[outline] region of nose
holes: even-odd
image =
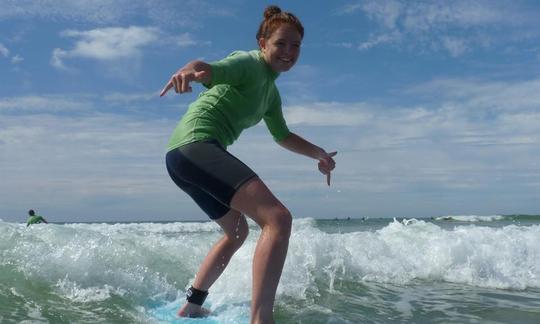
[[[296,52],[296,47],[294,45],[290,44],[286,46],[285,47],[285,54],[291,54]]]

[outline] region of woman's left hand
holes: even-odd
[[[319,160],[318,167],[319,171],[327,176],[327,185],[330,186],[331,171],[335,168],[335,162],[333,158],[337,153],[338,152],[334,152],[328,153],[324,152],[322,156],[318,158]]]

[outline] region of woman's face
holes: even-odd
[[[259,39],[259,45],[262,53],[265,60],[275,72],[284,72],[289,70],[296,62],[300,53],[301,39],[302,41],[301,35],[295,27],[289,24],[282,24],[273,32],[269,38],[263,38]]]

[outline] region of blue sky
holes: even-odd
[[[540,213],[540,3],[536,1],[429,1],[367,0],[363,1],[274,1],[277,5],[300,16],[306,31],[300,60],[292,70],[281,75],[277,81],[283,100],[285,118],[293,131],[328,150],[338,150],[332,187],[328,188],[314,161],[283,150],[273,142],[263,123],[246,131],[229,150],[253,168],[297,217],[423,217],[463,214],[483,215],[517,213]],[[201,87],[197,85],[191,95],[158,97],[158,92],[174,71],[192,59],[217,60],[236,50],[256,49],[255,34],[267,2],[242,0],[213,1],[90,1],[68,0],[18,1],[2,0],[0,16],[0,218],[6,221],[24,221],[29,207],[53,221],[202,220],[207,218],[169,179],[163,164],[165,146],[172,130]]]

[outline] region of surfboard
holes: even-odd
[[[148,315],[159,323],[190,324],[208,324],[231,323],[246,324],[250,322],[249,313],[249,305],[230,305],[227,307],[218,307],[217,309],[212,309],[211,305],[208,301],[204,306],[209,309],[213,310],[210,316],[202,318],[186,318],[177,316],[178,311],[184,301],[177,301],[179,300],[148,309]]]
[[[164,305],[149,309],[148,313],[152,318],[156,320],[160,323],[166,323],[191,324],[189,323],[198,324],[214,324],[219,323],[213,316],[202,318],[190,318],[178,317],[177,313],[179,309],[182,305],[179,301],[175,301]]]

